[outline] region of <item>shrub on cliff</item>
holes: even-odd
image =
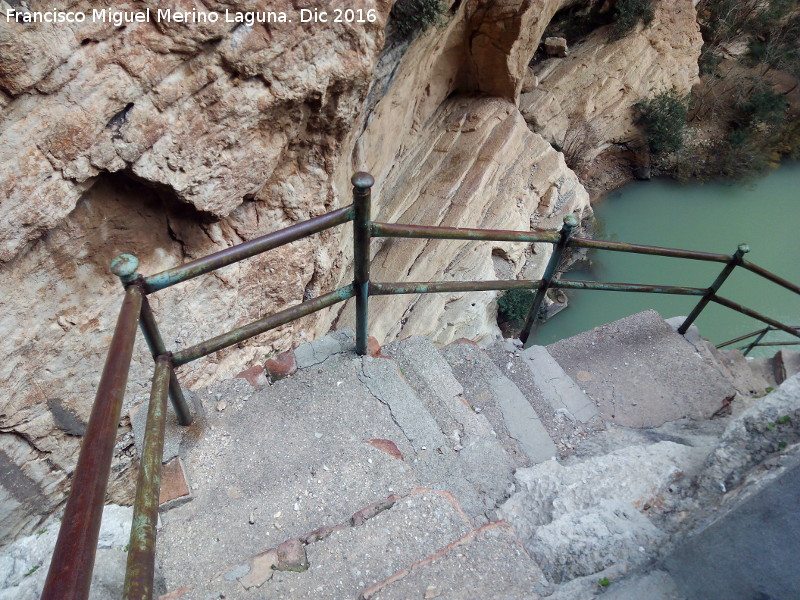
[[[626,36],[642,21],[646,26],[651,23],[655,15],[655,11],[651,0],[617,0],[614,11],[615,17],[615,21],[611,28],[610,34],[611,40],[617,40]]]
[[[534,295],[531,290],[523,289],[514,289],[506,292],[498,298],[498,303],[499,321],[511,323],[516,327],[520,328],[524,325],[533,303]]]
[[[687,123],[686,119],[688,112],[688,97],[679,93],[673,88],[647,99],[640,100],[635,105],[636,114],[635,123],[643,129],[650,151],[655,157],[673,152],[680,149],[683,145],[683,136]]]
[[[751,128],[760,126],[773,127],[783,124],[785,120],[785,113],[788,107],[788,102],[784,96],[776,92],[771,86],[762,83],[756,85],[749,94],[739,98],[735,106],[737,126],[741,128]]]
[[[424,31],[432,25],[441,25],[444,21],[445,5],[439,0],[397,0],[392,9],[391,16],[397,32],[404,38],[409,38],[418,32]]]

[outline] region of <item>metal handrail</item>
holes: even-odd
[[[786,341],[764,342],[760,341],[770,332],[779,330],[778,328],[770,326],[739,336],[716,345],[717,348],[726,347],[752,337],[757,336],[755,340],[748,344],[739,347],[740,350],[743,350],[742,354],[746,356],[756,347],[767,347],[796,345],[800,344],[800,341]],[[790,326],[790,328],[796,332],[800,331],[800,326]]]
[[[45,600],[81,599],[88,598],[102,515],[102,508],[112,461],[115,441],[136,333],[136,326],[143,296],[136,286],[126,291],[110,346],[92,410],[83,439],[70,493],[41,598]]]
[[[566,215],[561,231],[510,231],[381,223],[371,221],[371,190],[375,179],[364,171],[353,176],[353,204],[147,277],[137,274],[138,258],[122,254],[111,265],[126,291],[74,476],[73,485],[41,599],[84,600],[88,598],[101,515],[137,323],[141,329],[155,362],[137,489],[124,593],[125,600],[152,599],[158,505],[167,395],[171,400],[181,425],[191,424],[191,414],[174,371],[177,367],[353,297],[356,301],[356,352],[363,356],[367,350],[369,296],[525,289],[537,291],[521,337],[527,346],[533,342],[530,334],[549,288],[673,294],[701,297],[697,305],[678,330],[683,334],[709,302],[715,302],[768,324],[767,328],[722,344],[734,343],[771,330],[782,330],[800,338],[800,331],[716,294],[726,279],[738,265],[800,295],[798,286],[742,258],[749,248],[742,244],[733,255],[729,255],[573,237],[578,221],[573,215]],[[146,295],[352,220],[354,236],[354,274],[353,283],[173,353],[166,348]],[[371,282],[370,277],[370,245],[372,237],[553,243],[554,248],[541,280],[417,282]],[[571,247],[586,248],[725,263],[725,267],[709,288],[564,280],[555,278],[564,252]]]

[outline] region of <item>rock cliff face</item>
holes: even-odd
[[[532,130],[563,147],[574,145],[571,149],[586,159],[592,159],[613,143],[626,142],[637,139],[632,107],[638,100],[672,88],[685,95],[699,80],[698,60],[703,42],[692,0],[656,2],[653,22],[647,27],[640,25],[629,35],[615,42],[608,39],[608,26],[597,29],[572,48],[566,58],[551,58],[533,65],[532,73],[538,80],[537,86],[521,96],[520,108]]]
[[[107,270],[110,258],[123,251],[140,255],[143,273],[151,273],[326,211],[342,203],[330,182],[361,108],[383,40],[390,1],[364,2],[364,9],[374,9],[375,22],[356,24],[298,24],[291,2],[181,2],[180,9],[201,12],[286,11],[296,22],[247,25],[232,23],[143,23],[23,24],[0,19],[0,89],[3,93],[0,120],[0,265],[3,398],[0,409],[1,537],[20,531],[31,513],[44,514],[60,501],[76,459],[81,425],[87,418],[120,301],[120,291]],[[188,344],[312,295],[337,275],[337,243],[324,235],[159,294],[155,301],[169,346]],[[151,368],[141,343],[130,379],[128,406],[145,386]],[[233,350],[220,357],[228,374],[265,350],[261,345]],[[313,335],[314,321],[296,323],[274,334],[269,341],[286,347],[304,326]],[[219,365],[213,359],[198,370],[187,369],[181,378],[190,385],[212,378]],[[162,2],[114,3],[116,11],[158,10]],[[58,8],[91,13],[96,4],[85,1]],[[127,472],[122,439],[118,477]],[[54,8],[48,2],[32,2],[32,11]],[[123,479],[117,499],[124,502],[127,490]],[[343,2],[331,2],[329,8],[347,8]]]
[[[640,61],[640,46],[614,51],[614,73],[592,80],[576,75],[602,67],[569,68],[580,56],[578,47],[541,81],[553,98],[534,108],[534,94],[519,96],[530,60],[551,17],[572,0],[450,1],[443,28],[433,27],[409,43],[397,39],[389,22],[390,0],[366,0],[360,4],[374,11],[374,23],[298,23],[296,3],[278,1],[180,1],[182,11],[286,11],[293,23],[154,23],[21,24],[0,19],[0,330],[0,381],[5,381],[0,409],[0,541],[30,528],[63,499],[119,307],[121,291],[106,267],[119,252],[137,253],[147,275],[349,203],[349,176],[354,170],[369,169],[376,177],[374,217],[379,220],[499,228],[558,227],[562,214],[589,215],[588,195],[549,143],[566,124],[560,107],[576,89],[606,89],[626,61]],[[169,348],[186,346],[349,281],[350,228],[326,233],[156,294],[152,300]],[[374,243],[374,280],[488,279],[540,274],[549,247],[407,241]],[[371,333],[383,339],[425,332],[443,343],[457,337],[485,338],[494,334],[492,294],[375,298]],[[184,368],[179,375],[186,385],[199,386],[242,369],[272,350],[283,350],[302,337],[313,337],[352,318],[350,306],[310,317]],[[696,32],[690,5],[672,10],[662,1],[658,26],[646,32],[653,63],[671,60],[662,81],[684,71],[689,82],[697,63],[684,44],[671,44],[680,31]],[[111,494],[119,502],[127,500],[133,465],[126,416],[121,426]],[[139,339],[123,415],[146,396],[151,363]],[[585,118],[613,121],[613,101],[582,104]],[[114,10],[157,10],[162,2],[115,3]],[[91,12],[96,3],[74,0],[58,8]],[[601,66],[599,36],[584,63]],[[47,10],[51,3],[33,1],[31,10]],[[349,8],[336,0],[328,8]],[[630,92],[625,107],[638,99]]]

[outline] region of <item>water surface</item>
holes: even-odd
[[[747,243],[751,249],[747,259],[795,283],[800,281],[800,161],[782,166],[761,179],[744,184],[682,184],[668,180],[631,183],[594,206],[598,223],[596,237],[620,241],[732,254],[739,243]],[[688,314],[697,301],[696,297],[593,291],[568,291],[570,307],[538,328],[535,343],[545,344],[652,307],[665,317]],[[708,287],[722,268],[722,264],[622,253],[594,251],[590,254],[591,267],[571,271],[565,278],[615,282]],[[735,269],[718,294],[790,325],[800,325],[800,297],[743,269]],[[703,336],[717,343],[760,328],[762,323],[712,302],[696,321]],[[773,348],[753,352],[753,356],[775,353]],[[772,333],[770,339],[789,339],[788,334]]]

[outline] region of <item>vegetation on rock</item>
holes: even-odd
[[[534,295],[531,290],[521,289],[514,289],[506,292],[498,298],[499,322],[507,322],[516,327],[521,327],[527,318],[533,303]]]
[[[746,38],[751,63],[785,71],[796,77],[800,76],[800,14],[797,0],[701,0],[698,6],[702,33],[706,42],[701,59],[705,71],[713,72],[718,64],[724,47],[737,39]]]
[[[674,152],[682,148],[684,143],[683,137],[686,126],[686,119],[688,112],[688,98],[673,89],[655,95],[651,98],[641,100],[635,104],[637,114],[635,120],[636,124],[642,127],[651,153],[655,158],[664,154]]]
[[[392,8],[391,17],[397,31],[403,38],[409,38],[433,25],[441,25],[444,21],[445,5],[439,0],[398,0]]]
[[[641,126],[658,171],[684,179],[746,179],[778,165],[784,156],[800,157],[800,123],[786,96],[796,88],[777,83],[788,76],[800,79],[800,2],[793,0],[702,0],[697,6],[704,43],[700,58],[702,81],[689,100],[663,94],[640,101],[637,105],[637,124]],[[688,136],[682,134],[687,125],[693,133]]]
[[[614,11],[615,20],[610,32],[610,36],[612,40],[617,40],[622,38],[629,34],[639,23],[644,23],[646,27],[651,23],[655,15],[655,11],[651,0],[617,0]]]

